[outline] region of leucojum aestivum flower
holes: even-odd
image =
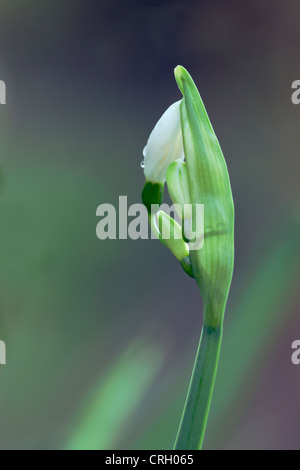
[[[179,65],[175,70],[175,77],[183,98],[169,108],[157,123],[150,136],[144,151],[144,172],[146,180],[142,195],[143,201],[148,210],[150,223],[157,236],[172,252],[180,262],[186,272],[197,281],[203,300],[203,327],[187,397],[174,448],[178,450],[196,450],[202,448],[216,376],[222,340],[224,315],[233,273],[234,255],[234,207],[230,182],[226,163],[220,146],[196,86],[188,72]],[[190,244],[189,229],[193,223],[193,215],[198,205],[204,205],[204,226],[202,234],[196,231],[196,237],[201,238],[202,242]],[[174,205],[179,209],[181,224],[158,208],[162,203],[165,182]],[[170,238],[163,237],[162,232],[167,224],[170,228]]]

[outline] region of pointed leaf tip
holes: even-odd
[[[183,83],[184,72],[185,72],[187,73],[186,69],[185,69],[180,65],[178,65],[174,70],[175,79],[180,90],[182,94],[184,94]]]
[[[194,82],[191,76],[187,70],[183,67],[179,65],[175,68],[174,72],[176,81],[179,88],[184,97],[185,95],[185,87],[187,86],[190,88],[198,91]]]

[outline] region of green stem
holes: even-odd
[[[219,360],[222,338],[223,327],[213,328],[204,326],[202,332],[188,393],[174,449],[177,450],[201,450],[203,443],[211,402]]]

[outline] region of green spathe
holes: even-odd
[[[204,231],[205,243],[201,250],[190,251],[190,255],[192,270],[202,295],[203,301],[203,328],[187,397],[175,444],[175,450],[194,450],[202,448],[212,397],[219,360],[222,339],[224,315],[233,273],[234,253],[234,208],[228,171],[222,151],[196,86],[188,72],[183,67],[179,66],[175,69],[175,78],[183,96],[181,104],[181,122],[189,191],[192,205],[204,204],[205,210],[205,220]]]
[[[229,177],[226,163],[220,146],[206,111],[205,107],[194,82],[188,72],[183,67],[179,66],[175,69],[175,77],[178,85],[183,95],[183,99],[181,103],[181,118],[184,147],[189,186],[189,192],[192,204],[205,204],[205,243],[203,248],[198,251],[191,252],[191,258],[194,274],[202,294],[204,306],[204,323],[210,327],[218,327],[222,322],[233,273],[234,247],[234,207]]]

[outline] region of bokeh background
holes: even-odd
[[[299,397],[300,393],[300,369],[291,363],[291,342],[300,338],[299,293],[300,256],[299,249],[299,128],[300,108],[291,104],[291,83],[299,77],[300,34],[299,29],[300,4],[295,0],[252,1],[148,0],[53,0],[49,2],[13,0],[0,0],[0,77],[7,85],[7,106],[0,106],[1,199],[0,206],[0,336],[7,344],[7,366],[0,366],[0,449],[171,449],[180,419],[201,328],[201,300],[194,282],[185,275],[172,255],[156,241],[102,240],[96,239],[96,206],[105,202],[117,205],[119,195],[128,195],[128,204],[139,202],[144,180],[141,168],[142,151],[152,127],[168,105],[181,98],[172,75],[175,65],[185,65],[197,83],[222,146],[228,164],[236,207],[236,267],[226,318],[224,346],[205,445],[207,449],[300,449]]]

